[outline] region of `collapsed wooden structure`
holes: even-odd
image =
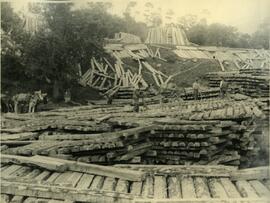
[[[270,65],[270,54],[269,50],[245,49],[228,48],[222,47],[215,47],[193,46],[178,46],[173,52],[181,58],[192,59],[202,59],[217,60],[220,66],[222,71],[227,71],[233,69],[233,70],[244,69],[264,68],[269,69]]]
[[[134,73],[134,74],[128,69],[124,68],[121,62],[122,61],[118,61],[113,65],[105,58],[103,58],[104,61],[99,63],[95,58],[91,58],[91,67],[84,73],[79,82],[81,85],[85,86],[87,85],[91,87],[95,88],[99,90],[107,90],[118,87],[125,87],[132,86],[138,88],[139,85],[143,87],[147,87],[148,85],[142,77],[143,76],[139,73]]]
[[[78,83],[84,86],[89,86],[97,89],[101,91],[105,91],[106,90],[111,91],[119,87],[145,88],[150,85],[145,81],[145,76],[141,73],[146,71],[151,73],[156,86],[161,87],[166,87],[173,76],[168,76],[160,71],[157,70],[148,63],[148,62],[137,59],[138,63],[138,68],[131,67],[128,65],[123,63],[121,59],[113,53],[116,59],[117,59],[115,64],[113,65],[105,58],[103,58],[102,62],[98,62],[94,57],[91,60],[91,66],[82,76]]]

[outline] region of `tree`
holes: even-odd
[[[9,87],[13,87],[13,89],[17,89],[20,85],[20,81],[29,79],[27,73],[24,62],[24,48],[28,41],[29,41],[30,37],[23,29],[23,22],[18,15],[14,13],[10,3],[6,2],[1,2],[1,84],[4,91]]]
[[[198,24],[198,17],[195,15],[189,14],[184,16],[183,16],[177,19],[177,23],[181,26],[187,31],[191,28],[197,24]]]
[[[155,9],[155,8],[153,4],[149,2],[145,3],[145,12],[144,10],[145,21],[148,26],[152,26],[156,27],[161,25],[162,23],[162,19],[161,14],[159,10],[160,9],[156,10]]]
[[[256,32],[252,34],[251,41],[251,43],[250,41],[252,47],[260,49],[262,48],[266,49],[270,49],[270,25],[269,20],[265,19],[263,23],[261,24]]]
[[[110,4],[102,3],[89,3],[88,7],[80,10],[72,10],[72,4],[45,4],[42,15],[44,16],[46,22],[44,28],[34,35],[31,41],[27,46],[27,62],[28,70],[40,80],[49,83],[49,90],[55,99],[61,98],[64,89],[69,88],[72,84],[77,83],[78,75],[77,63],[81,64],[83,70],[88,69],[90,65],[90,59],[94,56],[98,59],[103,56],[107,56],[103,49],[103,41],[105,37],[112,37],[115,32],[122,31],[125,24],[124,20],[108,13],[107,10],[110,6]]]

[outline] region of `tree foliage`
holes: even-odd
[[[203,45],[222,46],[236,48],[260,48],[269,49],[270,32],[269,23],[266,19],[265,22],[259,26],[259,29],[252,35],[244,33],[240,33],[235,27],[217,23],[207,24],[207,21],[204,19],[198,19],[198,17],[194,15],[187,15],[178,19],[178,23],[185,29],[188,37],[190,41],[194,43],[199,45]]]

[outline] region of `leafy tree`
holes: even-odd
[[[88,69],[90,65],[90,60],[93,55],[98,59],[102,56],[107,56],[103,49],[103,40],[107,37],[113,37],[115,32],[123,31],[126,28],[124,20],[107,12],[111,5],[106,3],[102,3],[89,3],[88,7],[80,10],[73,10],[72,4],[46,4],[42,14],[44,17],[46,22],[44,27],[35,35],[27,47],[27,61],[28,69],[33,75],[37,75],[37,79],[49,83],[51,93],[55,99],[61,98],[64,89],[69,88],[72,84],[77,83],[78,75],[78,62],[82,67],[84,69]]]
[[[157,27],[155,26],[160,26],[162,23],[162,19],[161,14],[159,10],[160,9],[156,10],[155,9],[155,8],[153,4],[149,2],[145,3],[145,12],[144,10],[145,21],[147,25]]]
[[[259,26],[258,30],[254,33],[253,34],[251,38],[251,42],[250,42],[252,47],[260,49],[260,48],[269,49],[270,49],[270,24],[269,19],[265,19],[263,23]]]
[[[187,31],[194,26],[198,24],[198,17],[195,15],[190,14],[183,16],[177,19],[177,23],[180,25]]]
[[[28,41],[29,41],[30,37],[23,29],[24,22],[20,18],[16,13],[14,13],[10,3],[6,2],[1,2],[1,84],[4,91],[8,89],[9,87],[13,87],[13,89],[17,89],[20,85],[21,81],[29,79],[27,73],[24,62],[24,48]]]

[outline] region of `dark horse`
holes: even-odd
[[[12,99],[8,94],[1,94],[1,111],[6,113],[8,112],[12,112],[14,110],[13,107],[12,102],[13,104]]]

